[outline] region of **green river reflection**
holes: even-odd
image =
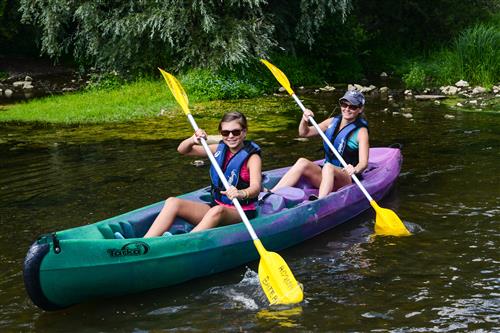
[[[126,124],[68,127],[0,125],[0,331],[87,332],[100,331],[149,332],[153,331],[224,332],[246,331],[253,332],[286,331],[311,332],[350,331],[433,332],[464,331],[492,332],[500,330],[500,291],[498,243],[499,236],[500,192],[498,168],[500,149],[500,116],[492,113],[462,113],[431,103],[398,102],[400,106],[369,98],[366,112],[370,125],[371,146],[386,146],[395,142],[403,144],[403,168],[396,187],[379,205],[395,210],[402,219],[422,227],[423,231],[411,237],[370,239],[374,218],[373,211],[368,211],[340,227],[280,253],[304,287],[306,300],[298,307],[271,310],[253,299],[252,294],[258,287],[255,276],[256,263],[173,287],[117,298],[93,301],[53,313],[46,313],[35,307],[25,293],[22,277],[22,264],[28,247],[40,234],[95,222],[209,184],[208,169],[191,166],[193,158],[180,156],[175,150],[179,142],[192,132],[181,112],[150,120]],[[264,170],[292,164],[300,156],[317,159],[322,156],[320,140],[297,140],[296,127],[302,114],[288,97],[269,97],[261,99],[227,102],[211,102],[192,108],[198,124],[213,135],[221,113],[238,108],[249,116],[250,136],[263,147]],[[332,112],[338,98],[338,94],[307,96],[304,104],[315,111],[317,120],[322,120]],[[400,107],[413,114],[411,119],[402,115]]]

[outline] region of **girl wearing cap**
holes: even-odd
[[[259,146],[252,141],[246,141],[247,127],[246,117],[241,112],[230,112],[225,114],[219,124],[219,131],[222,136],[220,143],[208,145],[231,186],[229,190],[225,190],[213,166],[209,169],[212,182],[212,204],[198,202],[172,197],[167,199],[163,208],[144,237],[154,237],[164,234],[168,235],[167,231],[173,223],[176,217],[181,217],[195,226],[192,233],[214,227],[220,224],[224,225],[233,224],[242,220],[232,202],[236,197],[240,202],[244,211],[249,219],[255,217],[256,201],[261,188],[261,159]],[[198,129],[194,135],[182,141],[178,147],[178,151],[183,155],[196,156],[207,156],[203,148],[198,142],[201,137],[207,138],[204,130]]]
[[[275,186],[271,191],[288,186],[295,186],[301,177],[307,178],[313,186],[319,188],[318,198],[322,198],[331,192],[352,183],[351,175],[356,174],[359,178],[368,165],[369,144],[368,123],[361,115],[364,109],[365,99],[362,93],[358,91],[347,91],[343,97],[339,99],[341,114],[325,120],[319,124],[320,128],[330,140],[339,153],[347,163],[346,169],[330,150],[328,146],[324,143],[325,155],[325,162],[322,167],[305,158],[300,158]],[[311,137],[319,135],[315,127],[309,125],[308,118],[315,115],[311,110],[306,109],[299,125],[299,137]]]

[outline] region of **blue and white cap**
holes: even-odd
[[[363,94],[360,92],[356,90],[350,90],[345,93],[343,97],[338,100],[340,101],[345,100],[349,102],[351,104],[357,106],[364,106],[365,102],[365,98]]]

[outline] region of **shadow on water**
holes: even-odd
[[[204,186],[209,182],[208,168],[196,168],[191,165],[193,158],[178,156],[175,146],[192,132],[183,116],[161,118],[126,124],[69,127],[0,125],[0,326],[1,330],[66,332],[78,325],[78,331],[246,331],[259,332],[296,330],[301,331],[470,331],[474,330],[493,331],[498,328],[498,226],[500,211],[500,177],[497,172],[500,148],[500,122],[498,116],[490,114],[461,113],[431,103],[390,105],[380,100],[369,100],[366,111],[370,124],[370,146],[385,146],[398,142],[404,144],[402,172],[394,189],[378,204],[396,212],[400,218],[423,229],[410,237],[372,237],[374,212],[369,210],[343,225],[280,253],[304,287],[306,300],[296,308],[267,308],[256,280],[257,263],[168,288],[116,298],[92,301],[53,313],[42,312],[33,305],[24,291],[21,269],[26,251],[39,234],[91,223]],[[297,140],[296,127],[301,115],[290,99],[273,97],[268,99],[209,104],[200,108],[195,115],[201,127],[215,128],[219,117],[200,117],[201,111],[239,109],[249,114],[251,137],[263,147],[264,170],[293,164],[298,157],[321,159],[320,140]],[[315,110],[319,121],[330,114],[338,95],[305,97],[305,104]],[[393,112],[404,106],[411,109],[411,119]],[[450,112],[455,118],[445,117]]]

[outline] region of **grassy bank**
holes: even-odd
[[[162,78],[158,75],[157,77],[143,78],[133,82],[127,82],[114,74],[110,73],[92,78],[86,90],[74,93],[38,99],[11,105],[0,107],[0,122],[24,122],[53,123],[69,125],[80,124],[122,122],[131,121],[147,117],[152,117],[178,107]],[[268,70],[261,63],[257,63],[251,68],[241,68],[216,72],[206,69],[193,69],[183,74],[177,75],[188,95],[190,102],[198,102],[259,97],[278,89],[279,84]],[[287,74],[291,81],[298,85],[311,84],[321,84],[321,77],[308,71],[307,67],[299,58],[293,61],[289,59],[277,59],[276,65],[287,69]]]
[[[7,106],[0,112],[0,122],[28,122],[74,124],[90,123],[120,122],[157,115],[162,108],[167,109],[175,106],[174,100],[167,91],[165,86],[160,80],[154,81],[141,80],[137,82],[126,84],[111,90],[92,90],[44,98]]]
[[[42,98],[5,106],[0,106],[0,122],[25,122],[52,123],[68,125],[81,124],[123,122],[130,121],[162,114],[178,107],[165,83],[161,77],[141,79],[134,82],[125,82],[112,76],[90,84],[86,90],[73,93]],[[179,77],[189,97],[190,102],[195,102],[252,97],[262,96],[264,89],[258,89],[257,85],[253,85],[243,81],[214,74],[207,70],[194,70]]]
[[[460,80],[467,80],[472,86],[480,85],[484,87],[489,88],[500,82],[500,15],[492,23],[480,24],[465,30],[456,37],[449,46],[434,52],[428,56],[412,60],[403,73],[403,80],[408,88],[420,88],[453,84]]]

